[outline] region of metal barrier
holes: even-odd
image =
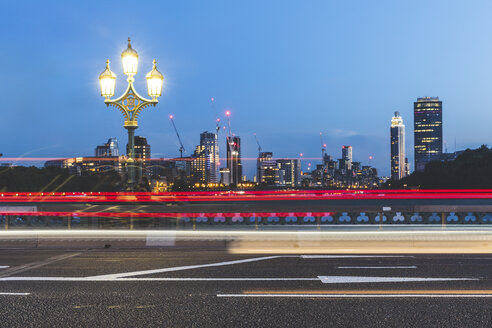
[[[281,213],[277,212],[265,213],[130,213],[123,212],[117,213],[91,213],[61,212],[57,213],[35,212],[11,212],[7,214],[0,215],[0,227],[6,230],[17,229],[141,229],[178,229],[257,229],[264,228],[301,229],[316,229],[340,226],[348,227],[365,226],[378,226],[382,228],[386,226],[397,226],[430,225],[444,228],[448,225],[464,225],[475,226],[492,224],[492,212],[468,211],[464,212],[446,211],[419,212],[409,211],[352,211],[348,210],[335,212],[313,212]]]

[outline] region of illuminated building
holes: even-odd
[[[260,164],[260,174],[261,178],[259,181],[260,185],[267,186],[276,186],[278,183],[278,168],[277,163],[276,161],[271,159],[271,155],[269,160],[265,159]]]
[[[410,174],[410,164],[407,157],[406,159],[405,157],[405,176],[409,176]]]
[[[113,171],[120,172],[121,170],[121,164],[122,159],[118,157],[113,156],[104,158],[100,157],[81,157],[61,159],[46,161],[44,165],[46,167],[55,167],[64,168],[68,169],[70,174],[91,174],[110,171],[115,170]]]
[[[340,169],[343,169],[347,171],[352,169],[352,147],[350,146],[342,146],[342,157],[340,161]]]
[[[230,172],[228,168],[220,168],[220,183],[227,186],[230,184]]]
[[[227,167],[230,172],[230,185],[237,186],[241,182],[242,174],[241,154],[240,139],[238,136],[226,136],[227,150]]]
[[[420,171],[424,170],[426,164],[433,160],[437,160],[441,157],[442,151],[442,101],[439,101],[439,97],[425,97],[417,99],[417,102],[414,102],[414,143],[415,165],[415,170]]]
[[[271,161],[272,159],[273,153],[271,152],[260,152],[258,157],[257,160],[257,175],[256,175],[258,183],[262,183],[262,177],[261,166],[262,162],[267,161]]]
[[[204,170],[204,179],[205,183],[218,183],[218,175],[219,153],[219,148],[218,143],[217,134],[206,131],[200,134],[200,145],[205,153],[206,160]]]
[[[134,139],[134,152],[133,150],[134,157],[137,161],[137,163],[141,163],[141,165],[138,165],[139,171],[141,168],[142,172],[139,172],[139,176],[146,175],[144,176],[150,177],[151,173],[149,169],[150,166],[151,150],[146,138],[141,136],[135,136]],[[127,144],[127,154],[129,147]]]
[[[301,164],[299,159],[278,159],[276,160],[278,167],[278,184],[283,186],[292,187],[296,187],[300,185],[301,177]]]
[[[395,116],[392,118],[391,123],[390,131],[391,139],[391,178],[394,180],[399,180],[403,178],[406,174],[405,149],[405,127],[402,119],[399,112],[395,112]]]
[[[195,147],[194,153],[192,156],[190,162],[190,181],[193,185],[197,183],[202,184],[206,183],[207,154],[204,146],[199,145]]]
[[[190,180],[192,184],[200,183],[201,184],[218,183],[218,176],[217,172],[219,160],[219,152],[217,138],[217,134],[206,131],[200,134],[200,145],[196,146],[195,150],[190,162]]]
[[[116,138],[110,138],[106,144],[97,146],[95,150],[95,156],[98,157],[111,157],[115,156],[118,157],[119,155],[118,142]]]

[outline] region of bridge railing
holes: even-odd
[[[477,227],[492,224],[492,211],[483,211],[483,207],[476,210],[469,208],[465,211],[427,211],[423,212],[409,211],[378,211],[370,210],[366,211],[354,210],[347,206],[346,211],[308,212],[275,212],[197,213],[163,213],[129,212],[50,212],[33,210],[13,211],[0,211],[0,229],[11,230],[16,229],[148,229],[152,230],[169,229],[239,229],[329,229],[367,227],[383,228],[388,227],[402,227],[416,225],[425,225],[443,228],[447,226],[473,226]]]

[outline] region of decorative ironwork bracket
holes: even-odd
[[[138,123],[137,120],[138,116],[143,109],[149,106],[154,106],[158,103],[158,99],[148,99],[141,96],[135,89],[132,81],[130,80],[127,88],[123,95],[116,99],[105,99],[104,103],[109,107],[110,105],[118,109],[124,115],[125,121],[125,126],[131,126],[138,127]]]

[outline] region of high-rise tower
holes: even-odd
[[[390,133],[391,137],[391,178],[394,180],[399,180],[404,177],[406,173],[405,154],[405,127],[402,119],[399,112],[395,112],[395,114],[391,121]]]
[[[439,101],[439,97],[425,97],[417,99],[417,102],[414,102],[414,138],[415,170],[420,171],[424,170],[426,164],[431,161],[439,159],[442,154],[443,139],[442,126],[442,101]]]
[[[347,170],[351,170],[352,168],[352,146],[342,146],[342,156],[340,168],[343,169]]]
[[[206,131],[200,134],[200,146],[202,146],[204,150],[206,158],[205,179],[207,183],[218,183],[218,169],[219,157],[218,138],[217,134]]]
[[[227,148],[227,167],[230,173],[230,185],[237,186],[241,182],[242,176],[241,152],[240,143],[240,138],[237,136],[226,136]]]

